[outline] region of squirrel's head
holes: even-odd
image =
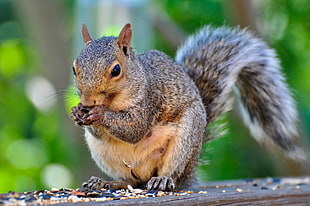
[[[90,106],[103,105],[112,110],[121,110],[134,104],[132,96],[134,92],[137,92],[137,81],[141,81],[141,77],[137,77],[139,72],[132,71],[132,68],[138,68],[134,60],[135,56],[133,51],[130,46],[131,42],[132,32],[130,24],[126,24],[121,31],[118,37],[103,37],[93,41],[84,23],[82,29],[82,34],[85,46],[78,58],[73,63],[73,73],[75,77],[75,82],[78,94],[80,95],[82,105],[92,107]]]

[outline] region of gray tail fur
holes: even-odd
[[[236,88],[238,99],[240,109],[245,123],[249,128],[252,135],[258,142],[265,142],[271,140],[278,145],[286,152],[288,156],[296,160],[304,159],[305,156],[303,150],[296,146],[295,141],[298,137],[298,130],[297,128],[298,116],[294,100],[282,74],[280,64],[274,51],[267,46],[264,42],[245,30],[233,29],[222,27],[215,29],[209,26],[202,28],[197,34],[190,37],[181,48],[177,51],[176,61],[184,66],[190,76],[196,83],[201,93],[207,114],[208,126],[222,114],[230,110],[232,106],[233,97],[230,93]]]

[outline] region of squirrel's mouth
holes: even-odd
[[[81,104],[85,107],[103,106],[108,107],[111,103],[117,94],[118,93],[111,93],[101,92],[100,94],[90,95],[81,95]]]

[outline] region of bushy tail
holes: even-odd
[[[184,66],[190,76],[196,83],[200,90],[205,106],[207,114],[208,125],[225,112],[230,110],[232,106],[232,90],[237,87],[237,92],[238,100],[244,121],[249,128],[252,135],[257,141],[262,142],[271,140],[282,148],[292,159],[304,159],[304,152],[294,142],[298,136],[297,121],[297,113],[295,103],[286,83],[280,67],[279,62],[274,51],[268,47],[265,43],[245,30],[233,29],[222,27],[215,29],[209,26],[202,28],[196,35],[191,36],[177,52],[176,61]]]

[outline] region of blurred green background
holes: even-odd
[[[289,84],[295,96],[300,114],[300,129],[306,149],[309,140],[310,120],[310,0],[291,1],[279,0],[238,0],[234,1],[214,0],[207,1],[171,0],[148,1],[144,0],[101,0],[56,1],[48,0],[0,0],[0,156],[0,193],[5,193],[11,190],[19,192],[28,190],[49,189],[53,187],[77,187],[92,175],[103,176],[91,159],[80,128],[74,126],[68,116],[70,107],[78,102],[72,93],[71,63],[78,54],[83,45],[80,33],[81,23],[86,21],[94,38],[99,37],[103,34],[113,35],[118,34],[122,25],[128,22],[132,22],[134,47],[139,51],[156,48],[163,51],[173,57],[177,47],[184,38],[205,24],[220,25],[237,25],[246,26],[266,41],[277,51]],[[309,174],[309,164],[299,165],[284,158],[277,153],[268,151],[256,143],[250,136],[236,112],[226,115],[229,132],[221,138],[216,140],[205,146],[197,173],[202,181],[256,177],[302,175]]]

